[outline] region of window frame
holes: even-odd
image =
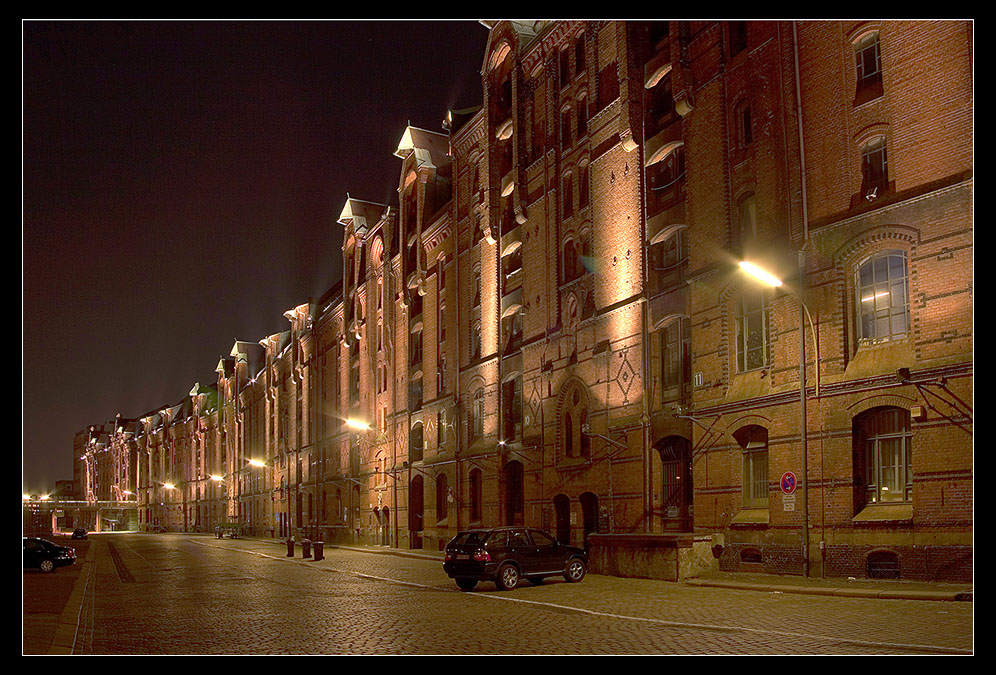
[[[855,331],[858,346],[877,344],[904,339],[909,336],[911,327],[910,279],[909,256],[907,250],[890,248],[876,251],[868,255],[855,265],[853,278],[855,307],[854,311]],[[879,307],[878,298],[888,295],[888,306]],[[902,276],[893,276],[900,263],[894,265],[893,260],[901,261]],[[879,322],[884,320],[888,322],[887,332],[880,332]],[[897,289],[901,286],[902,304],[895,303]],[[897,318],[902,315],[903,330],[895,330]],[[870,311],[865,311],[865,305],[869,302],[873,303]],[[884,279],[878,277],[883,271],[885,275]]]
[[[771,367],[770,322],[770,301],[769,292],[764,289],[751,290],[744,291],[737,299],[734,315],[735,321],[735,329],[734,334],[736,342],[737,373],[745,373]],[[758,346],[752,346],[748,344],[750,338],[748,321],[756,317],[761,323],[761,336],[762,344]],[[759,352],[762,356],[760,365],[750,365],[750,354]],[[758,300],[757,306],[747,306],[749,300]]]

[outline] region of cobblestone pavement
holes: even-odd
[[[462,592],[443,574],[440,562],[329,548],[321,561],[286,558],[286,549],[269,542],[189,536],[127,535],[99,542],[92,606],[81,614],[73,653],[106,654],[848,654],[973,653],[973,603],[826,597],[686,586],[673,583],[590,575],[579,585],[552,579],[539,586],[522,585],[513,592],[496,592],[492,584],[480,584],[475,592]]]

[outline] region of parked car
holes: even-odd
[[[72,565],[76,562],[76,554],[75,549],[58,545],[48,540],[30,537],[23,537],[23,565],[24,569],[37,568],[44,572],[54,572],[57,568]]]
[[[88,531],[84,528],[76,528],[72,533],[71,538],[75,540],[84,540],[88,538]]]
[[[500,527],[487,529],[476,529],[459,532],[446,546],[443,569],[463,590],[472,590],[479,581],[493,581],[499,590],[512,590],[523,577],[536,585],[549,576],[562,575],[567,582],[575,583],[581,581],[586,573],[588,561],[586,552],[582,549],[559,543],[554,537],[538,529],[522,527]]]

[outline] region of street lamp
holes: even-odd
[[[811,313],[798,291],[786,286],[785,288],[796,298],[800,306],[799,345],[800,414],[801,458],[802,465],[800,483],[802,495],[803,529],[802,537],[803,577],[809,577],[809,519],[808,496],[808,467],[806,377],[805,366],[806,360],[804,331],[808,319],[814,343],[815,395],[819,398],[819,343]],[[757,281],[774,288],[783,288],[783,282],[777,277],[761,267],[747,261],[741,261],[739,265],[740,269]],[[804,252],[799,250],[800,291],[804,270]]]
[[[346,426],[356,430],[365,431],[369,431],[372,427],[367,423],[361,420],[354,418],[349,418],[345,420]]]

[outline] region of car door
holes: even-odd
[[[39,559],[39,543],[37,540],[29,539],[23,539],[23,567],[28,568],[38,567]]]
[[[536,548],[529,537],[526,529],[522,528],[509,531],[508,544],[509,557],[519,564],[520,571],[524,576],[538,570],[538,552]]]
[[[558,572],[563,570],[565,565],[563,558],[563,552],[555,539],[543,531],[537,530],[531,530],[529,531],[536,554],[536,572],[541,573]]]

